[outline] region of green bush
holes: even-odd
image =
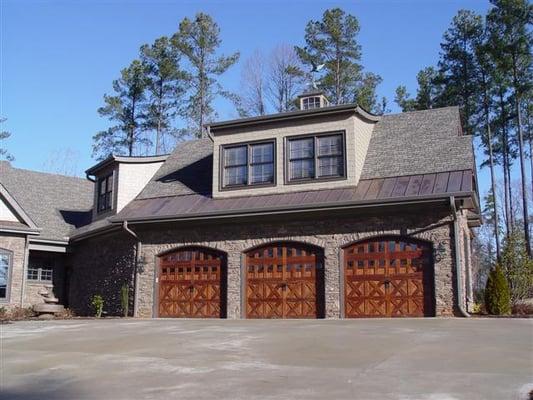
[[[96,318],[100,318],[102,315],[104,303],[103,297],[100,295],[94,295],[92,299],[91,304],[93,306]]]
[[[124,283],[121,288],[121,306],[123,313],[123,317],[128,317],[129,313],[129,285],[126,283]]]
[[[490,272],[487,280],[485,292],[485,307],[488,313],[494,315],[509,315],[511,311],[510,294],[509,286],[506,278],[499,264],[497,264]]]

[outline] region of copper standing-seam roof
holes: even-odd
[[[429,174],[361,180],[356,188],[331,189],[267,195],[259,195],[214,199],[209,196],[199,194],[143,199],[136,199],[110,221],[117,222],[127,220],[132,222],[152,219],[183,219],[204,216],[218,216],[228,214],[252,214],[267,210],[271,212],[286,210],[345,206],[378,202],[383,203],[397,201],[432,199],[436,197],[461,196],[469,196],[473,194],[472,180],[473,180],[472,170],[457,171]]]

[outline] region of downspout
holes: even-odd
[[[24,306],[25,291],[26,287],[27,272],[27,268],[29,260],[29,235],[26,235],[25,242],[24,252],[23,263],[22,280],[20,305],[22,309]]]
[[[129,234],[136,240],[136,252],[134,270],[134,297],[133,316],[136,317],[138,316],[138,295],[139,267],[142,249],[142,243],[140,239],[137,234],[128,227],[128,222],[125,220],[122,225],[123,229]]]
[[[450,204],[452,211],[452,215],[454,231],[454,248],[455,268],[456,274],[457,296],[457,306],[460,313],[463,317],[470,317],[470,315],[464,308],[462,302],[463,294],[461,262],[460,255],[459,230],[459,222],[457,216],[457,210],[455,204],[455,197],[450,195]]]

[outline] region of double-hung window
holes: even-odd
[[[98,180],[98,186],[97,211],[100,212],[108,211],[112,208],[113,188],[113,174],[110,174]]]
[[[294,182],[317,179],[340,178],[345,177],[344,154],[344,135],[341,133],[337,134],[332,134],[311,136],[299,138],[292,138],[288,140],[288,178],[289,182]]]
[[[245,186],[266,185],[274,183],[274,141],[253,143],[224,147],[222,153],[222,188],[228,188]]]

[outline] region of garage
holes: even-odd
[[[344,249],[344,313],[346,318],[388,317],[421,317],[434,315],[433,307],[433,267],[431,245],[425,242],[411,239],[388,237],[381,237],[358,242],[349,246]]]
[[[182,249],[161,256],[159,264],[159,317],[180,318],[226,318],[226,258],[224,253],[215,250],[197,247]]]
[[[323,253],[320,248],[304,244],[288,242],[271,244],[257,248],[247,252],[245,257],[246,279],[245,286],[246,318],[324,318],[324,270]]]

